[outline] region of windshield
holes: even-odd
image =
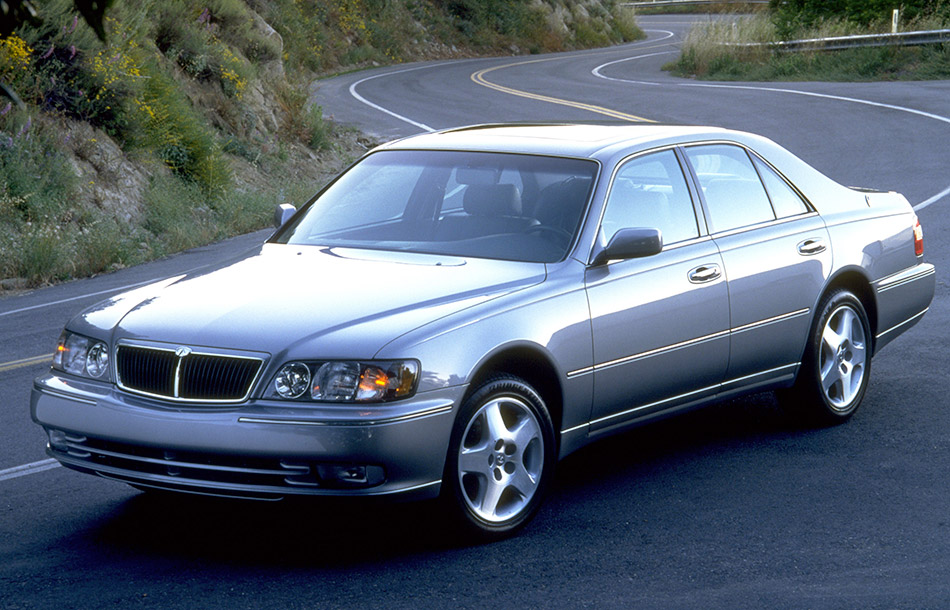
[[[564,258],[580,225],[597,171],[597,163],[587,160],[512,154],[441,151],[381,151],[364,158],[324,191],[295,222],[276,237],[278,243],[391,250],[535,262],[555,262]]]

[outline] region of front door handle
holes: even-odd
[[[807,256],[818,254],[826,250],[826,246],[823,240],[818,238],[811,239],[808,239],[798,244],[797,248],[799,253],[802,255]]]
[[[719,265],[715,264],[707,264],[695,268],[688,273],[688,278],[690,282],[696,284],[709,282],[718,279],[722,274]]]

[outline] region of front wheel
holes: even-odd
[[[820,303],[795,386],[785,396],[787,402],[810,422],[825,425],[841,423],[850,418],[858,408],[864,396],[870,375],[872,348],[871,332],[866,313],[860,300],[852,293],[843,289],[829,293]]]
[[[466,532],[484,538],[498,538],[511,534],[530,520],[536,513],[554,468],[555,444],[552,420],[540,395],[527,383],[517,377],[501,376],[491,379],[478,388],[464,404],[454,428],[444,475],[444,495],[451,511]]]

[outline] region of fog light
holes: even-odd
[[[53,450],[61,452],[68,452],[68,446],[66,442],[66,434],[60,430],[50,429],[48,432],[49,445]]]
[[[318,464],[317,468],[318,476],[327,487],[366,487],[379,484],[386,478],[382,467],[370,465],[352,464]]]
[[[358,465],[348,465],[344,466],[336,465],[331,465],[327,466],[320,466],[319,471],[321,478],[328,479],[348,483],[363,483],[367,482],[366,471],[366,467]]]

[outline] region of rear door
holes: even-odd
[[[738,145],[724,143],[689,146],[684,151],[701,191],[709,230],[722,256],[728,286],[731,336],[730,355],[724,391],[742,385],[764,384],[793,375],[803,352],[812,317],[812,310],[831,268],[830,240],[823,221],[809,206],[802,196],[771,166],[753,153]]]

